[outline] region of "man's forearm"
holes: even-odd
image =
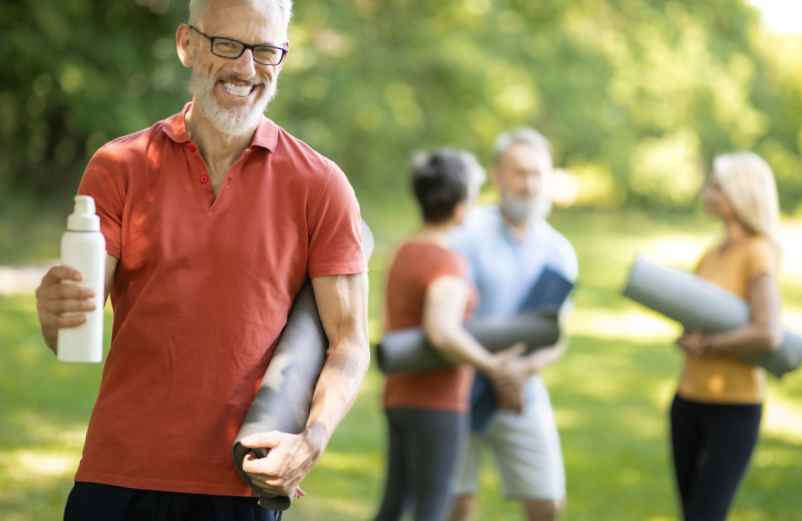
[[[320,444],[321,451],[327,445],[335,429],[352,406],[357,396],[361,384],[368,369],[370,356],[367,340],[345,339],[330,345],[327,358],[315,388],[306,429],[307,434]]]

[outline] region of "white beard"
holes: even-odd
[[[500,204],[501,211],[510,221],[516,224],[520,224],[533,221],[544,220],[549,216],[551,208],[551,201],[546,197],[542,195],[529,198],[522,198],[510,195],[503,195]]]
[[[269,103],[277,93],[277,82],[275,77],[267,84],[264,91],[253,108],[244,107],[235,109],[222,107],[215,98],[213,92],[216,80],[193,69],[190,84],[190,92],[196,100],[197,107],[217,130],[229,136],[238,136],[250,132],[258,126]]]

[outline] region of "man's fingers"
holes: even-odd
[[[39,301],[44,302],[58,300],[71,299],[80,300],[94,298],[95,295],[93,290],[84,286],[69,282],[71,283],[62,283],[49,286],[41,286],[37,291],[37,296]]]
[[[70,313],[58,315],[47,313],[42,316],[41,322],[44,327],[54,327],[58,329],[76,327],[81,325],[86,322],[86,313]]]
[[[42,280],[41,286],[44,287],[56,284],[66,280],[78,282],[82,281],[82,276],[79,271],[67,266],[59,265],[50,269],[45,275]]]
[[[285,437],[282,433],[275,431],[269,431],[271,432],[259,433],[255,433],[244,438],[239,442],[244,446],[250,448],[273,448],[279,445]]]
[[[252,453],[246,454],[242,464],[242,470],[261,483],[267,480],[280,480],[284,477],[284,461],[274,452],[269,452],[267,456],[262,458],[258,457]]]
[[[247,453],[244,458],[242,464],[242,470],[253,477],[255,479],[262,479],[268,475],[264,468],[266,458],[259,458],[251,453]]]
[[[60,300],[54,300],[43,303],[43,308],[50,313],[56,315],[61,315],[71,313],[83,313],[93,311],[96,307],[93,299],[85,299],[81,300],[69,299],[62,299]]]

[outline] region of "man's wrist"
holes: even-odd
[[[307,425],[307,426],[303,433],[305,441],[315,454],[317,458],[323,453],[328,443],[330,436],[327,427],[320,422],[316,421]]]
[[[497,359],[496,359],[491,356],[486,360],[477,369],[487,377],[493,379],[497,374],[501,366]]]

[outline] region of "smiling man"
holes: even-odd
[[[142,131],[116,139],[97,150],[87,166],[78,192],[95,198],[107,247],[106,290],[111,296],[114,313],[112,341],[78,471],[65,510],[66,521],[193,520],[275,520],[279,515],[261,509],[234,468],[230,448],[268,365],[294,298],[309,277],[329,344],[327,359],[316,388],[306,429],[300,434],[265,432],[242,441],[247,447],[271,449],[264,459],[247,458],[243,468],[259,488],[289,496],[321,456],[333,432],[353,402],[369,362],[366,327],[367,284],[361,247],[359,207],[346,177],[335,164],[263,116],[288,54],[288,28],[291,0],[210,0],[190,2],[190,23],[179,26],[175,36],[180,63],[191,70],[192,100],[178,113]],[[81,285],[78,272],[59,265],[47,272],[36,294],[44,342],[55,351],[58,329],[80,325],[91,308],[91,291]]]

